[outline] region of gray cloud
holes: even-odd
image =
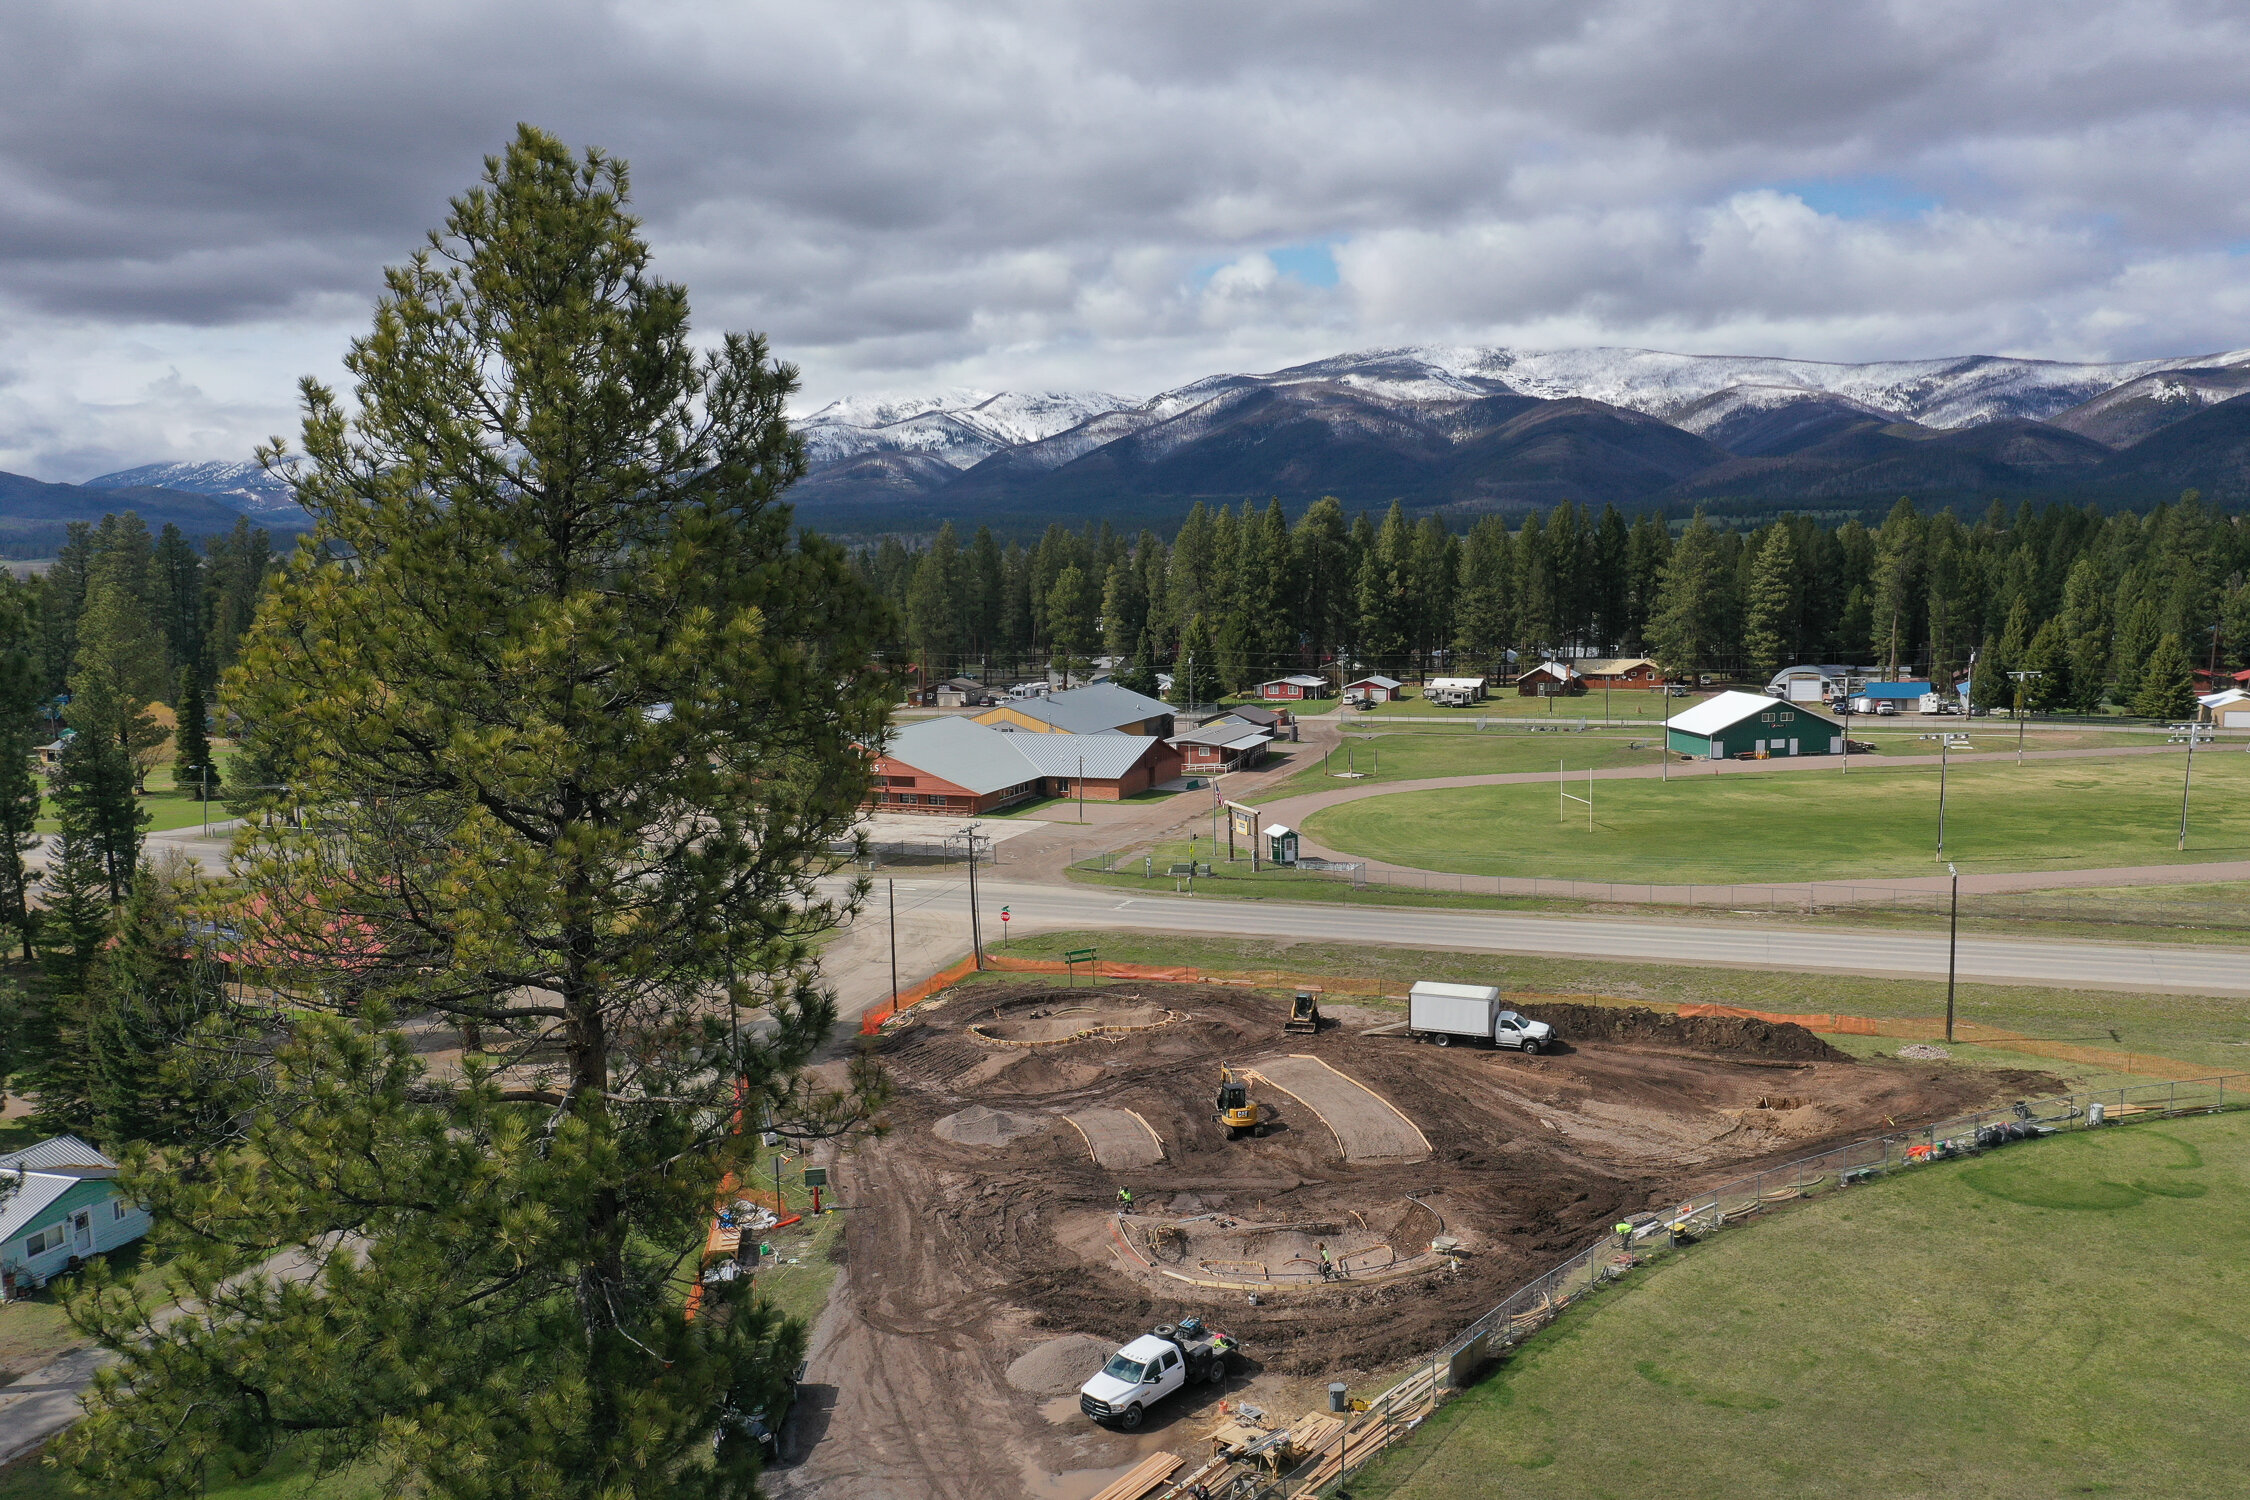
[[[0,467],[65,479],[160,457],[233,457],[288,422],[298,373],[329,376],[380,282],[521,118],[627,156],[662,269],[691,285],[702,328],[757,326],[804,369],[809,400],[878,387],[1056,385],[1149,391],[1195,376],[1388,342],[1621,343],[1846,359],[1978,351],[2121,358],[2250,345],[2250,212],[2237,188],[2250,161],[2250,14],[2226,0],[2058,0],[2033,12],[1987,0],[1523,0],[1519,3],[1078,6],[1020,0],[870,0],[854,6],[524,0],[145,8],[113,0],[18,0],[0,74]],[[1334,286],[1281,272],[1269,252],[1314,241],[1334,247]]]

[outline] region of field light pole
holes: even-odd
[[[1955,1020],[1955,1005],[1959,878],[1957,868],[1949,862],[1948,868],[1951,879],[1951,912],[1949,930],[1948,980],[1946,1014],[1946,1041],[1950,1044],[1954,1042]]]
[[[1917,737],[1922,740],[1937,740],[1941,746],[1941,785],[1938,815],[1937,848],[1934,860],[1944,861],[1948,762],[1951,737],[1949,731],[1935,734],[1922,734]]]
[[[2187,759],[2183,779],[2182,802],[2177,851],[2184,853],[2188,835],[2189,803],[2192,780],[2193,753],[2205,727],[2196,721],[2172,725],[2174,743],[2184,738],[2187,746]]]
[[[2008,675],[2016,684],[2014,711],[2018,722],[2019,734],[2016,765],[2021,766],[2023,762],[2025,717],[2025,683],[2043,677],[2043,671],[2029,670],[2025,671],[2010,671]]]

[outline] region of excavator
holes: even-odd
[[[1237,1140],[1246,1132],[1262,1138],[1268,1133],[1263,1108],[1251,1099],[1246,1077],[1222,1063],[1216,1099],[1217,1118],[1225,1126],[1228,1140]]]

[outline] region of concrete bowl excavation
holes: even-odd
[[[1511,1291],[1616,1222],[1755,1164],[2026,1092],[2041,1079],[1896,1060],[1858,1061],[1799,1028],[1519,999],[1523,1013],[1555,1024],[1563,1045],[1543,1055],[1423,1046],[1382,1029],[1390,1014],[1346,1008],[1315,1035],[1283,1034],[1289,999],[1213,985],[1124,982],[1093,990],[1038,983],[964,985],[909,1011],[877,1044],[898,1091],[889,1135],[853,1158],[846,1278],[815,1343],[837,1389],[822,1441],[772,1479],[778,1494],[1077,1495],[1066,1476],[1101,1472],[1163,1448],[1189,1452],[1226,1397],[1297,1411],[1329,1380],[1360,1381],[1429,1351]],[[1240,1374],[1168,1401],[1139,1433],[1110,1432],[1081,1418],[1072,1395],[1024,1390],[1007,1372],[1054,1343],[1046,1364],[1100,1366],[1100,1349],[1193,1313],[1227,1330],[1243,1347]],[[1221,1067],[1246,1086],[1265,1133],[1231,1139],[1218,1114]]]

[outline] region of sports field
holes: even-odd
[[[1595,782],[1593,832],[1575,802],[1560,817],[1553,783],[1398,793],[1327,808],[1306,820],[1307,834],[1328,848],[1415,868],[1464,873],[1671,884],[1842,879],[1929,874],[1936,870],[1939,776],[1935,767],[1832,771],[1824,760],[1818,770],[1729,775],[1704,769],[1671,779]],[[1964,870],[2055,870],[2250,858],[2250,755],[2221,752],[2197,755],[2189,848],[2177,853],[2183,761],[2177,755],[2058,762],[1955,764],[1947,791],[1946,855]],[[1586,795],[1582,776],[1568,791]]]
[[[1722,1236],[1652,1267],[1568,1314],[1349,1485],[1357,1500],[1627,1496],[1957,1497],[1996,1500],[2082,1494],[2212,1498],[2243,1493],[2250,1457],[2242,1387],[2250,1317],[2250,1114],[2227,1114],[2059,1137],[1849,1190]]]

